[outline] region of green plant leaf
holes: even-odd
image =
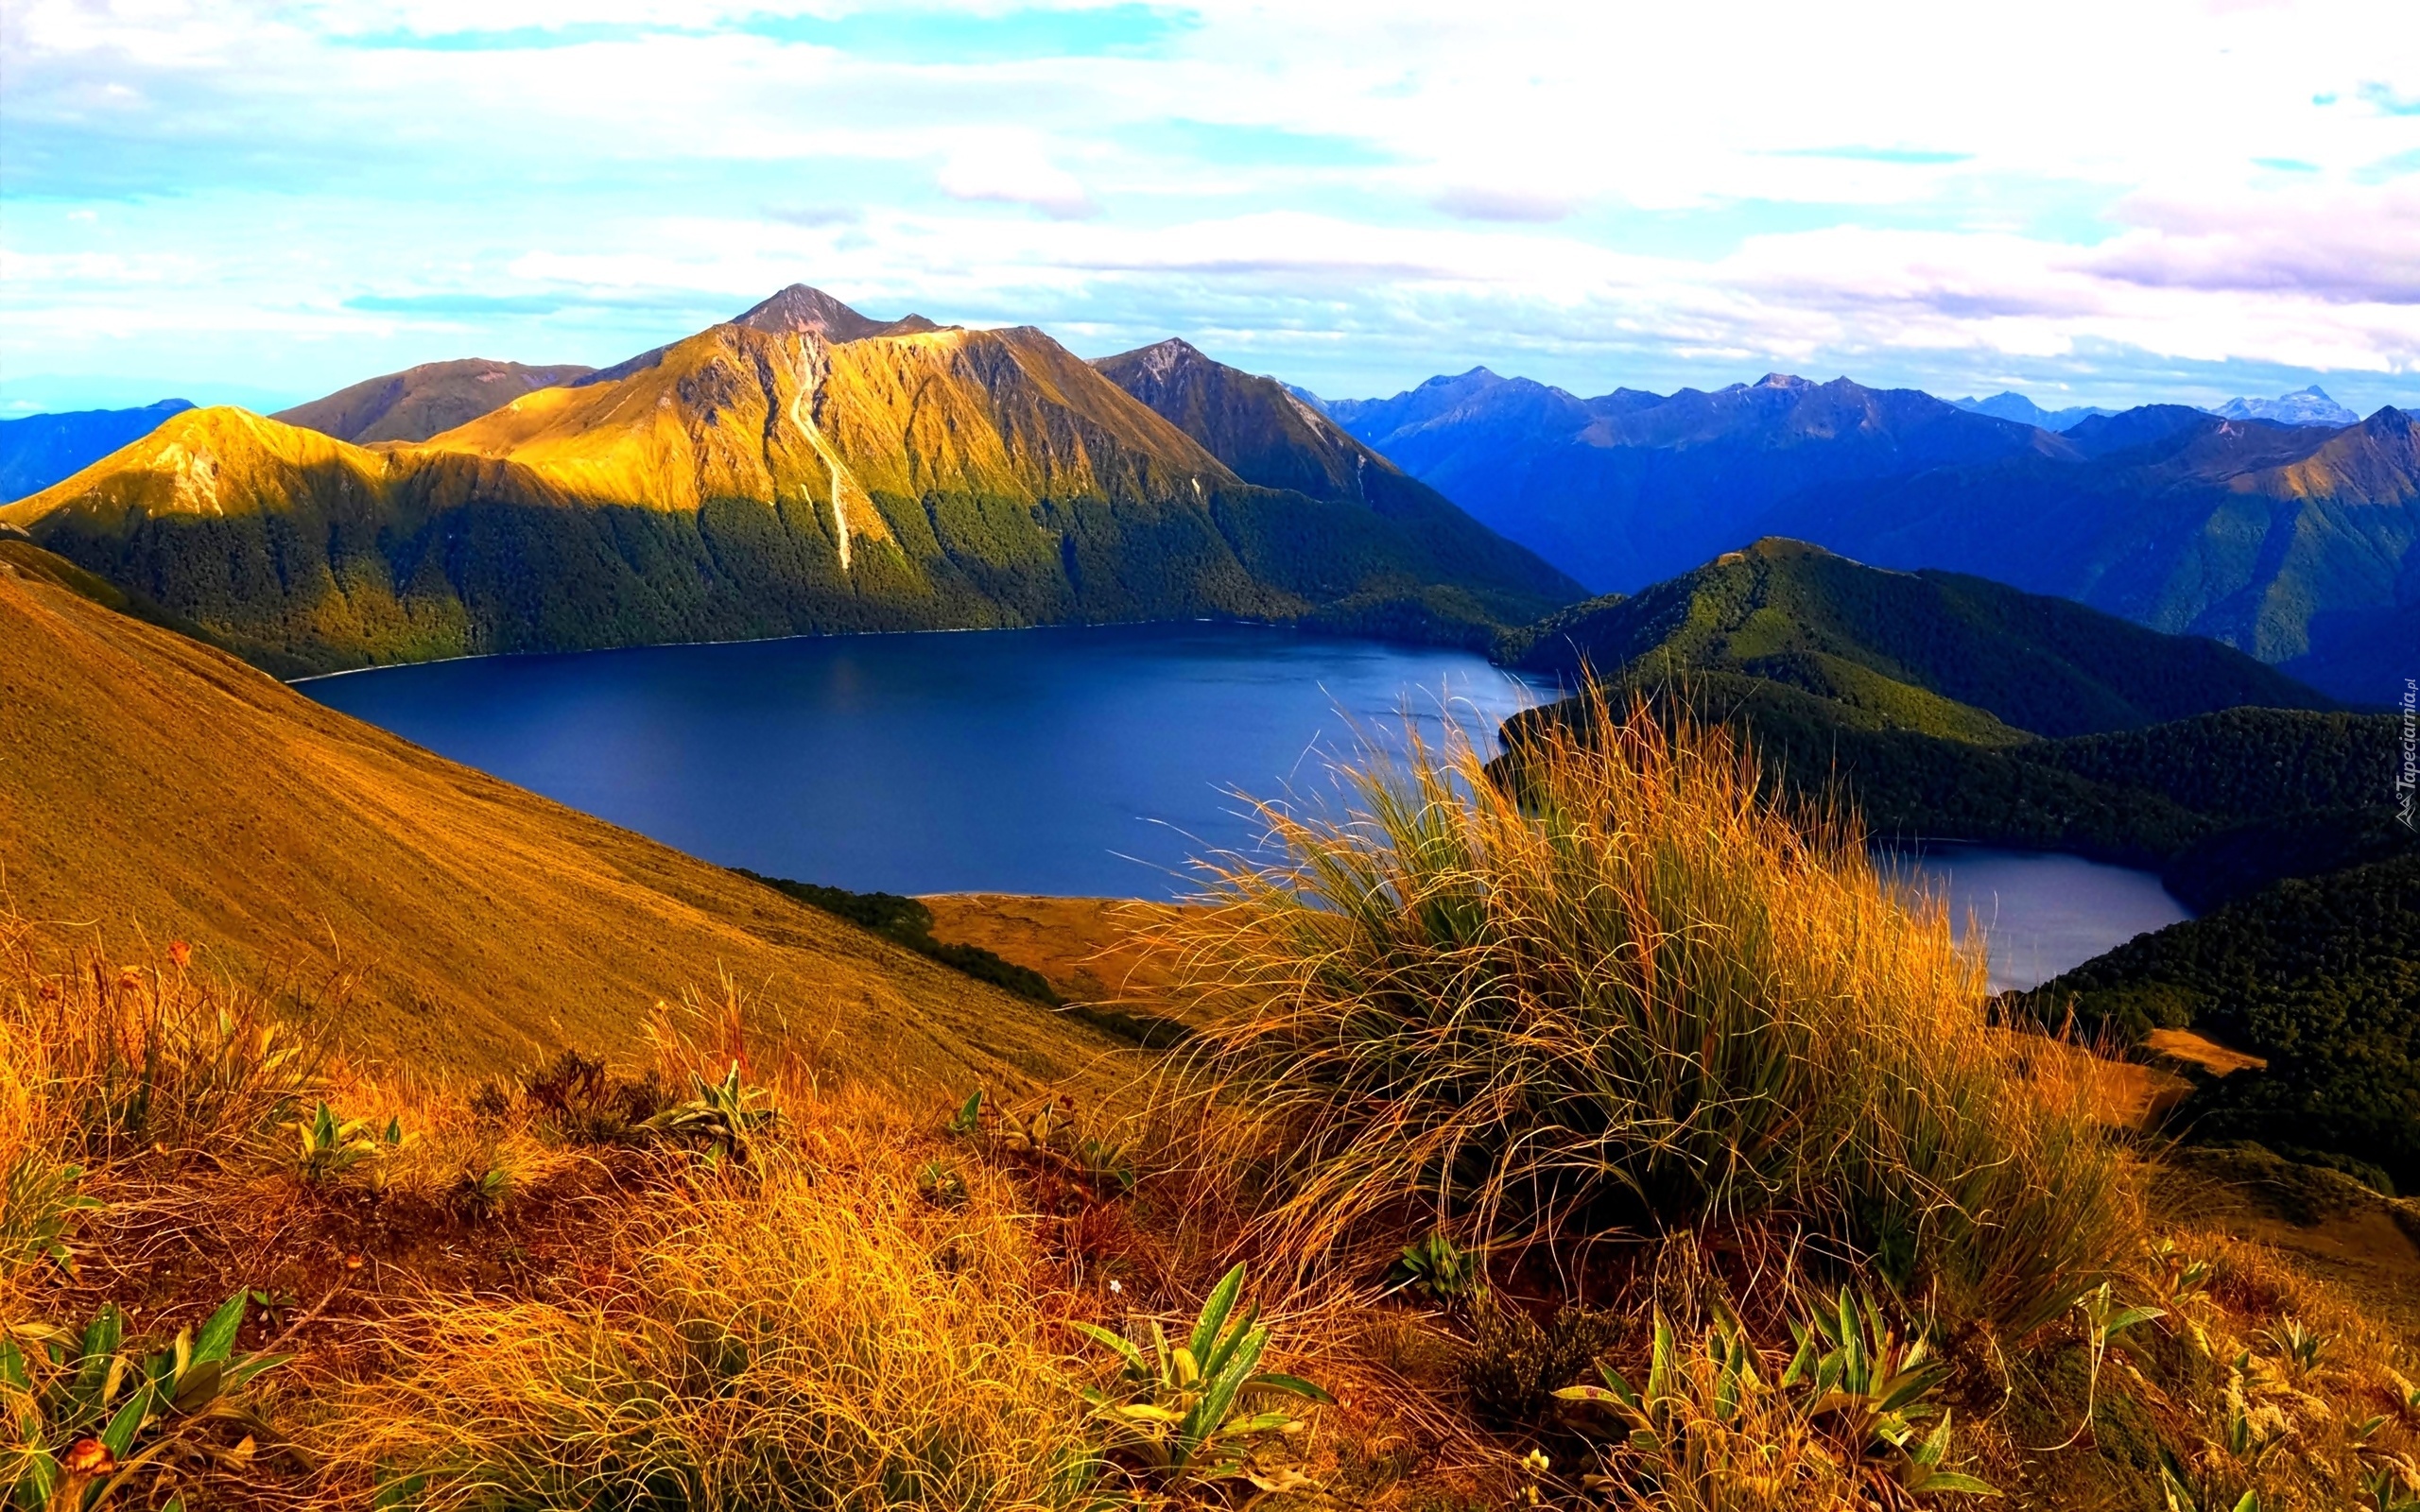
[[[218,1397],[225,1383],[226,1370],[222,1361],[198,1361],[189,1368],[176,1375],[170,1404],[178,1413],[189,1415],[201,1409]]]
[[[1247,1383],[1247,1389],[1268,1389],[1279,1391],[1323,1404],[1333,1405],[1336,1400],[1324,1389],[1306,1380],[1285,1373],[1264,1372],[1253,1377]]]
[[[109,1394],[108,1382],[117,1364],[117,1352],[123,1340],[123,1319],[113,1303],[106,1303],[85,1330],[78,1347],[78,1369],[69,1392],[75,1400],[95,1409],[106,1404]]]
[[[1246,1265],[1239,1262],[1224,1275],[1204,1302],[1188,1346],[1196,1360],[1203,1364],[1205,1370],[1213,1368],[1209,1363],[1241,1292],[1246,1277]]]
[[[1119,1334],[1098,1325],[1082,1321],[1072,1321],[1069,1326],[1076,1332],[1114,1350],[1132,1372],[1138,1375],[1148,1375],[1149,1368],[1141,1350],[1131,1341]]]
[[[249,1294],[247,1290],[239,1289],[205,1322],[194,1344],[192,1359],[197,1363],[224,1362],[228,1359],[244,1319]]]
[[[1225,1421],[1242,1384],[1254,1371],[1269,1336],[1267,1329],[1253,1329],[1237,1341],[1225,1366],[1216,1374],[1205,1376],[1201,1395],[1180,1427],[1180,1437],[1195,1447],[1209,1440]]]
[[[2121,1332],[2145,1322],[2155,1320],[2167,1316],[2165,1310],[2148,1306],[2135,1306],[2126,1309],[2110,1318],[2103,1328],[2104,1337],[2114,1337]]]
[[[96,1436],[109,1450],[113,1458],[122,1458],[130,1452],[133,1441],[153,1407],[153,1389],[147,1381],[145,1385],[130,1395]]]
[[[1951,1432],[1951,1415],[1945,1411],[1939,1423],[1914,1452],[1912,1457],[1915,1464],[1929,1469],[1940,1465],[1945,1457],[1948,1447]]]

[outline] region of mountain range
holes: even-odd
[[[2391,702],[2420,646],[2420,572],[2410,553],[2420,477],[2400,411],[2356,421],[2317,388],[2210,413],[2176,405],[2045,411],[2014,392],[1960,401],[1780,374],[1710,392],[1574,394],[1478,368],[1383,400],[1329,400],[1219,364],[1180,340],[1083,364],[1037,331],[967,332],[915,315],[882,320],[796,284],[721,325],[712,358],[691,337],[596,371],[466,360],[388,374],[276,415],[299,434],[253,433],[223,412],[190,436],[161,431],[135,470],[156,479],[202,456],[236,482],[280,457],[256,500],[283,497],[308,472],[362,489],[346,532],[320,505],[230,525],[184,482],[186,527],[112,508],[128,479],[7,515],[139,594],[291,671],[443,653],[811,631],[1233,613],[1472,644],[1582,592],[1660,582],[1765,534],[1805,539],[1881,566],[1949,568],[2080,600],[2159,628],[2218,638],[2348,699]],[[48,437],[26,482],[161,422],[163,407],[8,422],[0,438]],[[887,367],[830,359],[802,381],[789,352],[919,353]],[[815,437],[785,421],[799,382],[814,388]],[[318,452],[311,433],[368,447],[376,457]],[[168,536],[216,538],[195,561]]]
[[[1595,589],[1630,591],[1677,575],[1760,535],[1759,521],[1772,506],[1818,483],[1861,483],[1955,463],[2066,450],[2062,438],[2028,425],[1974,414],[1915,390],[1874,390],[1842,379],[1822,385],[1781,373],[1710,392],[1686,388],[1668,396],[1625,388],[1586,400],[1540,384],[1476,369],[1385,400],[1329,406],[1343,427],[1461,504],[1481,522],[1544,555]]]
[[[1590,399],[1477,369],[1380,401],[1328,402],[1326,413],[1488,524],[1599,589],[1632,590],[1673,576],[1763,534],[1807,540],[1879,566],[1948,568],[2077,599],[2160,629],[2218,638],[2342,697],[2389,703],[2420,649],[2420,467],[2409,417],[2390,407],[2353,426],[2289,426],[2163,404],[2078,420],[2062,433],[1963,409],[1918,392],[1771,375],[1757,384],[1661,396],[1626,389]]]
[[[2021,588],[2073,598],[2162,630],[2207,636],[2242,649],[2339,696],[2380,705],[2394,701],[2420,644],[2420,435],[2411,415],[2387,407],[2354,427],[2290,427],[2220,418],[2177,406],[2151,406],[2081,423],[2061,438],[2074,452],[1984,458],[1850,488],[1812,487],[1767,510],[1764,527],[1814,541],[1879,566],[1941,568],[1985,575]]]
[[[455,655],[847,630],[979,627],[1217,615],[1296,621],[1473,644],[1581,595],[1576,583],[1360,450],[1323,421],[1316,443],[1381,475],[1367,486],[1325,474],[1318,495],[1248,481],[1198,438],[1036,329],[943,329],[919,317],[881,323],[801,285],[700,334],[555,387],[534,388],[427,440],[355,443],[227,407],[188,411],[54,487],[0,509],[0,520],[264,664],[290,673]],[[1186,380],[1222,420],[1216,442],[1295,423],[1301,407],[1281,389],[1201,359]],[[1245,458],[1257,476],[1280,476],[1272,460]]]
[[[2117,412],[2094,406],[2073,406],[2053,411],[2044,409],[2029,397],[2011,391],[2003,391],[1983,399],[1965,397],[1951,402],[1959,408],[2052,431],[2063,431],[2085,420]]]
[[[2361,417],[2330,398],[2316,385],[2271,400],[2238,396],[2208,411],[2227,419],[2265,421],[2279,424],[2348,426],[2359,422]],[[1962,398],[1951,402],[1960,408],[2062,433],[2085,420],[2109,416],[2120,412],[2095,406],[2077,406],[2048,411],[2025,395],[2006,390],[1984,399]]]

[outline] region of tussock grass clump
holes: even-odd
[[[30,924],[0,917],[0,967],[12,990],[0,995],[0,1165],[38,1152],[94,1164],[130,1155],[202,1151],[246,1135],[323,1078],[326,1057],[312,1044],[270,1019],[253,996],[230,993],[197,966],[181,942],[164,962],[121,966],[96,948],[60,950]]]
[[[794,1081],[781,1089],[783,1138],[759,1142],[747,1167],[680,1155],[688,1174],[615,1213],[589,1240],[588,1285],[564,1297],[433,1297],[390,1323],[385,1342],[395,1363],[333,1416],[320,1452],[340,1482],[405,1486],[415,1507],[738,1508],[934,1504],[971,1508],[1072,1504],[1090,1474],[1083,1408],[1043,1334],[1053,1311],[1034,1288],[1041,1262],[1009,1181],[971,1166],[953,1203],[930,1201],[916,1180],[922,1143],[883,1102],[856,1094],[815,1096]]]
[[[2022,1333],[2057,1315],[2107,1275],[2135,1234],[2132,1197],[2088,1113],[2089,1090],[2053,1043],[1988,1027],[1981,959],[1955,947],[1939,903],[1912,907],[1875,868],[1852,822],[1760,794],[1756,762],[1726,730],[1636,707],[1616,711],[1597,692],[1586,722],[1533,726],[1514,756],[1490,769],[1464,740],[1342,773],[1349,803],[1340,816],[1260,806],[1282,860],[1230,857],[1214,868],[1213,906],[1181,915],[1162,939],[1185,982],[1219,1010],[1184,1056],[1178,1101],[1201,1111],[1204,1146],[1241,1164],[1268,1193],[1256,1221],[1262,1241],[1306,1263],[1439,1222],[1494,1249],[1570,1259],[1597,1239],[1668,1228],[1781,1219],[1876,1262],[1902,1288],[1934,1287],[1945,1313]]]

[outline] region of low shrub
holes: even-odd
[[[1477,1418],[1487,1426],[1504,1432],[1533,1431],[1552,1420],[1556,1391],[1593,1375],[1596,1361],[1626,1337],[1630,1331],[1625,1316],[1595,1308],[1559,1307],[1544,1322],[1490,1291],[1474,1297],[1469,1314],[1470,1342],[1458,1363],[1458,1377]]]
[[[929,908],[915,898],[881,892],[856,892],[833,886],[766,876],[742,868],[733,868],[740,874],[803,902],[838,916],[976,979],[1051,1006],[1063,1006],[1063,1000],[1040,972],[1009,961],[984,947],[937,940],[931,933],[933,919]]]

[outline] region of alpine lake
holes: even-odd
[[[1492,755],[1502,719],[1554,694],[1465,652],[1323,636],[1265,626],[1208,623],[830,637],[463,660],[304,679],[298,691],[434,751],[717,864],[858,890],[1173,898],[1199,889],[1195,857],[1256,850],[1263,830],[1251,800],[1335,808],[1335,764],[1371,747],[1398,756],[1414,735],[1435,747],[1456,730]],[[1879,857],[1906,884],[1946,894],[1954,928],[1985,930],[1994,988],[2030,987],[2143,932],[2190,917],[2152,874],[2066,856],[1937,844]]]

